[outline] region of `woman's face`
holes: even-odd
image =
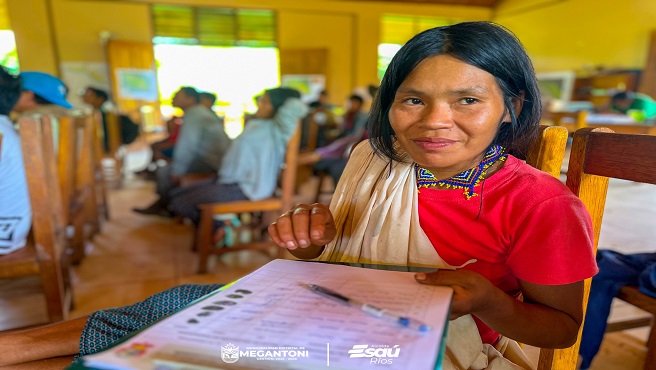
[[[431,56],[419,63],[403,82],[397,91],[389,113],[389,120],[400,144],[419,165],[430,170],[439,179],[448,178],[476,165],[481,161],[485,151],[491,143],[500,127],[501,122],[510,122],[510,116],[505,111],[502,93],[493,76],[485,71],[447,55]]]
[[[272,104],[268,93],[265,93],[257,99],[257,105],[258,109],[256,113],[255,112],[255,117],[260,118],[272,118],[274,115],[274,108]]]

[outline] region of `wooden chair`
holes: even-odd
[[[575,132],[567,179],[567,186],[582,199],[591,215],[595,234],[595,249],[601,227],[609,177],[656,185],[656,137],[648,135],[619,134],[603,128],[593,129],[587,128]],[[651,330],[647,344],[647,356],[644,369],[651,370],[656,369],[656,329],[653,319],[649,321],[636,321],[620,323],[611,326],[611,330],[622,330],[633,327],[651,325]],[[636,287],[623,287],[617,297],[656,316],[656,299],[639,292]]]
[[[68,267],[69,259],[65,250],[66,243],[65,238],[64,215],[57,171],[56,157],[54,149],[51,123],[49,117],[21,117],[18,122],[32,212],[32,229],[27,245],[22,249],[0,257],[0,278],[14,278],[40,274],[45,295],[49,321],[54,322],[66,319],[69,307],[72,302]]]
[[[70,243],[73,252],[72,262],[77,265],[84,256],[85,241],[100,231],[100,221],[98,208],[94,153],[94,132],[93,127],[94,123],[89,116],[64,116],[59,119],[60,130],[58,159],[59,177],[66,224],[73,226],[73,233]],[[88,225],[91,230],[86,230]]]
[[[101,132],[102,128],[102,118],[100,112],[94,112],[92,116],[92,138],[94,161],[94,181],[98,212],[102,215],[105,220],[110,220],[110,214],[107,199],[107,188],[103,168],[102,161],[104,157],[103,136]]]
[[[219,248],[215,248],[212,242],[213,221],[215,215],[228,214],[236,214],[260,212],[275,212],[279,214],[288,210],[292,207],[295,190],[295,185],[300,135],[300,131],[298,128],[288,143],[285,160],[279,179],[280,183],[279,193],[272,197],[256,201],[239,201],[223,203],[205,204],[200,205],[201,216],[199,225],[197,229],[194,243],[199,255],[199,273],[206,273],[209,255],[221,255],[231,252],[245,250],[263,250],[277,245],[271,241],[256,241],[244,244],[238,243],[234,246]],[[259,224],[251,228],[251,236],[257,239],[268,225]],[[282,249],[277,248],[277,256],[282,257]]]
[[[529,165],[548,173],[554,177],[559,179],[562,163],[564,159],[568,135],[568,130],[564,127],[540,125],[539,129],[539,133],[536,139],[530,146],[526,157],[526,161]]]
[[[119,188],[122,183],[124,172],[124,156],[122,152],[122,142],[120,120],[120,115],[115,112],[105,112],[105,116],[107,125],[107,139],[103,130],[102,112],[96,111],[93,116],[95,121],[97,142],[95,151],[100,165],[103,160],[111,160],[114,164],[110,171],[100,166],[101,173],[105,180],[114,182]],[[108,146],[107,150],[105,150],[105,139],[107,140]]]
[[[559,178],[561,168],[565,153],[568,136],[568,131],[565,127],[540,125],[538,138],[530,145],[527,155],[526,161],[529,165],[548,173],[554,177]],[[575,345],[566,349],[540,349],[538,366],[538,370],[575,370],[578,354],[578,349],[580,341],[580,334]],[[589,281],[585,286],[585,294],[583,307],[587,307],[587,298],[589,291]],[[595,230],[595,250],[598,236],[598,230]]]

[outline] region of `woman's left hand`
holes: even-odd
[[[451,307],[450,319],[454,319],[467,314],[477,314],[493,307],[493,298],[498,289],[488,280],[478,273],[466,270],[438,270],[438,271],[427,273],[419,273],[415,275],[415,279],[420,283],[429,285],[450,286],[454,291]]]

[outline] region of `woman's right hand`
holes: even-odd
[[[336,230],[334,221],[331,213],[328,207],[323,204],[316,203],[310,205],[304,204],[300,204],[278,217],[268,228],[269,233],[274,242],[281,247],[291,250],[299,248],[307,248],[311,246],[323,246],[329,243],[336,236]]]

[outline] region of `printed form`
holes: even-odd
[[[345,369],[436,369],[447,321],[452,293],[451,288],[422,285],[414,281],[414,273],[368,269],[340,265],[284,260],[275,260],[232,284],[142,331],[130,339],[105,351],[85,358],[84,367],[102,369],[310,369],[324,368]],[[315,284],[351,298],[427,324],[432,329],[424,332],[403,327],[396,322],[367,314],[358,307],[349,306],[310,291],[305,284]]]

